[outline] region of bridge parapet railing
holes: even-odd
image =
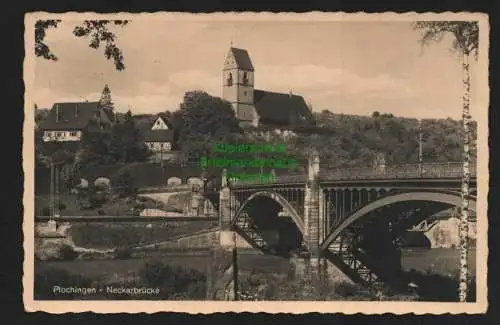
[[[299,183],[303,183],[307,180],[307,175],[303,173],[299,174],[293,174],[276,176],[274,179],[259,179],[259,178],[244,180],[238,180],[233,183],[233,186],[238,187],[243,187],[251,185],[275,184],[282,184]]]
[[[355,180],[374,179],[392,179],[437,178],[461,178],[463,171],[463,162],[448,162],[446,163],[434,163],[390,165],[383,167],[360,167],[337,169],[333,170],[320,166],[319,180],[326,181]],[[277,184],[282,184],[305,183],[307,180],[307,173],[292,173],[294,174],[282,175],[277,176],[273,179],[258,179],[260,178],[233,181],[232,185],[236,187],[244,187],[252,185]],[[176,187],[172,185],[140,188],[140,192],[152,192],[162,190],[173,190],[188,189],[193,186],[183,184]],[[476,161],[470,162],[470,172],[472,178],[476,177]]]
[[[324,170],[320,171],[320,178],[323,180],[345,180],[368,179],[384,179],[427,178],[461,178],[463,171],[463,163],[449,162],[451,163],[434,163],[416,164],[390,165],[383,168],[377,168],[373,167],[369,168],[363,167],[348,168],[332,170]],[[476,177],[476,162],[470,162],[470,169],[471,177]]]

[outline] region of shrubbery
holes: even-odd
[[[67,287],[72,287],[87,288],[91,287],[94,281],[88,278],[79,275],[71,274],[64,270],[56,268],[48,268],[35,273],[34,284],[34,297],[38,300],[58,300],[79,299],[73,294],[54,293],[54,286]],[[35,266],[35,272],[37,269]]]
[[[73,260],[78,257],[79,253],[75,251],[75,250],[71,245],[65,244],[61,246],[60,251],[61,260],[67,260],[65,261],[72,260]]]
[[[161,299],[192,299],[203,300],[206,296],[206,275],[202,273],[192,269],[178,267],[174,268],[159,261],[154,261],[150,262],[147,262],[143,269],[142,268],[139,274],[141,279],[147,286],[159,288],[161,289]]]
[[[78,257],[79,253],[74,250],[73,246],[68,244],[52,243],[49,242],[38,248],[35,255],[38,260],[57,260],[70,261],[75,259]]]
[[[121,248],[119,249],[115,249],[114,254],[115,252],[115,258],[118,259],[127,259],[131,257],[132,255],[132,250],[129,248]]]
[[[126,168],[122,168],[116,173],[112,177],[111,182],[116,193],[119,197],[123,197],[134,196],[137,194],[137,187],[135,181],[131,172]]]
[[[140,287],[144,286],[160,289],[160,295],[156,296],[136,296],[118,295],[120,296],[107,295],[98,297],[111,300],[122,299],[148,299],[183,300],[193,299],[196,300],[204,300],[206,297],[206,275],[192,269],[177,267],[172,267],[159,262],[149,262],[139,271],[139,277],[133,280],[126,280],[118,285],[126,287]],[[71,287],[88,288],[97,288],[112,284],[110,282],[99,277],[91,278],[73,274],[61,269],[52,267],[36,269],[34,284],[35,299],[48,300],[61,300],[82,299],[83,295],[79,294],[68,294],[54,293],[54,286],[59,286],[65,288]]]

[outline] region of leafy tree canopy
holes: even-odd
[[[438,42],[442,40],[445,34],[451,33],[454,36],[452,45],[453,49],[466,55],[473,54],[477,58],[479,39],[479,29],[477,21],[419,21],[414,23],[413,27],[416,29],[422,30],[421,44],[426,45],[432,42]]]
[[[85,20],[82,24],[75,27],[73,33],[76,37],[83,38],[90,38],[89,47],[98,50],[102,44],[104,47],[104,55],[109,60],[113,60],[115,67],[119,72],[125,69],[123,54],[116,42],[116,35],[108,29],[109,24],[112,23],[118,26],[123,26],[127,25],[129,21],[125,20]],[[57,28],[61,20],[40,20],[35,23],[35,56],[50,60],[57,61],[58,57],[53,53],[45,41],[47,30],[51,28]]]
[[[211,96],[205,92],[201,91],[192,91],[185,94],[184,100],[179,111],[174,112],[172,116],[172,122],[179,136],[179,143],[182,148],[184,153],[193,155],[202,154],[207,154],[210,141],[220,141],[232,137],[232,133],[241,134],[242,132],[230,103],[219,98]]]
[[[136,126],[130,110],[125,115],[123,120],[113,126],[110,144],[109,147],[109,153],[113,156],[115,160],[119,160],[124,162],[141,161],[145,159],[147,155],[147,151],[144,145],[141,141],[140,133]]]

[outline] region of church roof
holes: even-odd
[[[230,50],[232,53],[235,59],[237,65],[239,69],[250,71],[254,71],[254,68],[247,50],[235,48],[231,47]]]
[[[287,125],[296,123],[300,124],[302,121],[307,122],[312,119],[312,115],[303,97],[298,95],[278,93],[260,90],[254,90],[254,105],[262,123],[267,124]]]

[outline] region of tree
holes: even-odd
[[[131,172],[126,168],[122,168],[115,174],[113,176],[111,181],[114,189],[119,196],[122,197],[134,196],[137,192],[137,188],[135,182],[135,180]]]
[[[108,26],[111,22],[115,25],[124,27],[130,21],[124,20],[85,20],[82,24],[75,27],[73,33],[77,38],[90,37],[89,47],[97,50],[103,42],[105,47],[104,55],[109,60],[113,60],[117,71],[125,70],[124,59],[121,49],[116,44],[116,35],[108,30]],[[35,24],[35,56],[44,58],[44,59],[56,61],[58,60],[57,56],[51,51],[48,45],[44,42],[47,30],[51,28],[57,28],[61,20],[38,20]]]
[[[102,94],[99,103],[100,107],[105,111],[107,115],[112,121],[112,123],[115,119],[114,118],[114,104],[112,100],[111,93],[111,92],[108,85],[106,84],[102,92]]]
[[[242,132],[230,103],[219,98],[211,96],[205,92],[199,91],[194,91],[185,93],[184,101],[181,105],[180,112],[173,114],[174,118],[178,113],[182,121],[179,127],[179,144],[181,145],[183,153],[193,155],[206,154],[205,146],[201,143],[193,143],[193,141],[198,142],[206,142],[205,139],[212,139],[215,141],[224,141],[234,133],[240,133]]]
[[[441,41],[446,33],[453,35],[453,42],[452,46],[455,51],[461,55],[463,72],[463,86],[462,121],[464,133],[463,148],[463,170],[461,191],[460,242],[459,248],[460,252],[460,271],[459,298],[461,302],[465,302],[467,297],[467,280],[468,268],[467,264],[468,252],[468,210],[469,206],[470,160],[471,156],[470,147],[471,132],[469,127],[471,122],[470,108],[471,84],[471,78],[469,68],[469,61],[471,54],[477,60],[479,41],[479,27],[477,21],[419,21],[414,24],[414,28],[423,31],[421,40],[422,44],[427,44],[432,41],[437,42]]]
[[[139,161],[145,159],[147,153],[140,139],[139,130],[136,128],[134,120],[130,111],[130,109],[125,115],[123,122],[116,123],[113,127],[109,148],[109,152],[116,160],[120,160],[124,162]]]
[[[82,137],[80,144],[80,148],[82,151],[78,156],[81,164],[85,164],[93,161],[97,164],[106,163],[108,156],[108,145],[110,140],[109,134],[104,134],[92,124],[89,124],[83,132]]]

